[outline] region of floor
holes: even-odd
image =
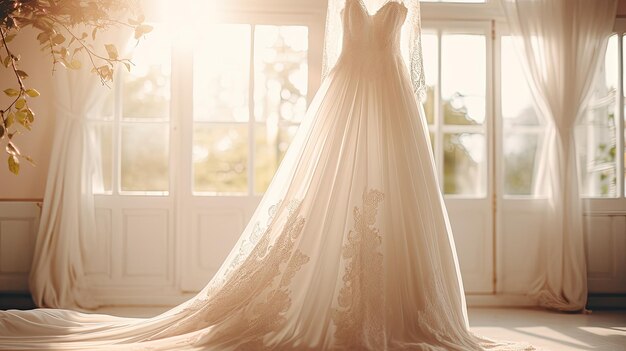
[[[583,350],[606,351],[626,351],[626,310],[596,310],[589,314],[568,314],[551,312],[539,309],[519,308],[492,308],[477,307],[469,309],[469,317],[472,330],[477,334],[493,339],[516,341],[529,343],[542,350],[565,351]],[[160,313],[163,309],[131,308],[103,308],[97,312],[119,315],[146,317]]]
[[[500,308],[470,307],[469,312],[470,325],[473,331],[477,334],[493,339],[515,341],[529,343],[542,350],[563,351],[585,350],[602,351],[626,351],[626,310],[595,310],[590,314],[569,314],[552,312],[540,309],[526,308]],[[168,309],[156,307],[151,308],[141,307],[117,307],[113,308],[102,308],[96,312],[123,316],[142,317],[149,317],[158,314]],[[8,308],[29,309],[34,307],[29,297],[21,296],[7,297],[0,299],[0,310]]]
[[[475,333],[494,339],[517,341],[529,343],[544,350],[565,351],[582,350],[615,351],[626,350],[626,310],[616,311],[596,310],[589,314],[567,314],[551,312],[539,309],[475,308],[469,308],[469,316],[471,328]]]

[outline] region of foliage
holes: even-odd
[[[137,15],[135,19],[129,19],[125,22],[117,19],[116,15],[126,13],[138,13],[138,5],[137,1],[113,0],[0,0],[0,61],[5,68],[11,70],[15,78],[13,85],[3,89],[3,93],[11,99],[9,105],[0,109],[0,144],[6,144],[5,151],[8,156],[8,166],[11,173],[18,174],[20,167],[20,158],[32,162],[30,158],[22,154],[13,140],[14,136],[24,130],[30,130],[35,120],[36,113],[28,105],[29,99],[39,97],[39,92],[25,83],[29,75],[19,67],[20,55],[11,50],[11,42],[20,30],[27,27],[32,27],[38,32],[37,37],[41,50],[49,53],[52,63],[52,73],[58,65],[68,69],[81,69],[85,57],[91,69],[105,85],[113,79],[116,64],[121,63],[130,71],[131,63],[128,59],[120,58],[116,45],[112,43],[105,44],[101,47],[94,47],[98,32],[111,27],[126,27],[133,31],[136,40],[152,30],[151,26],[144,24],[144,15]],[[84,31],[87,27],[91,33]]]

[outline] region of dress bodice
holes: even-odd
[[[345,7],[343,13],[343,52],[345,55],[347,51],[356,51],[363,54],[372,55],[383,53],[399,53],[400,34],[402,25],[406,19],[407,11],[406,7],[402,4],[393,0],[388,1],[374,14],[369,13],[364,3],[360,0],[346,0]]]

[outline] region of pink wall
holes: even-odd
[[[21,54],[20,68],[27,72],[29,76],[24,83],[29,87],[35,88],[40,92],[41,96],[30,100],[29,105],[36,114],[36,119],[31,131],[23,130],[22,135],[16,135],[13,139],[23,154],[32,157],[36,164],[35,168],[26,161],[22,161],[20,174],[16,176],[9,172],[7,166],[7,156],[4,151],[4,143],[0,152],[0,201],[20,199],[42,199],[44,195],[46,178],[50,159],[50,152],[54,130],[54,114],[51,81],[52,83],[52,67],[49,56],[42,53],[32,31],[24,30],[14,40],[10,45],[15,54]],[[15,79],[12,72],[0,65],[0,91],[13,86]],[[0,108],[5,108],[8,98],[1,93],[0,100]]]
[[[617,17],[626,17],[626,0],[618,0],[618,6],[617,13]]]

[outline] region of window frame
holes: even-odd
[[[431,124],[426,121],[429,133],[435,134],[435,141],[433,147],[436,172],[443,195],[446,199],[484,199],[490,197],[493,191],[492,178],[494,161],[492,157],[493,142],[490,134],[493,132],[493,120],[494,116],[493,103],[493,54],[494,46],[491,38],[492,26],[490,21],[479,20],[475,21],[443,20],[435,20],[423,19],[422,24],[422,31],[437,36],[437,69],[438,75],[434,92],[433,123]],[[447,34],[485,35],[485,119],[482,125],[450,125],[444,123],[442,114],[443,102],[441,97],[442,73],[441,67],[442,59],[441,53],[442,47],[441,37]],[[477,195],[455,194],[444,194],[444,134],[463,133],[478,133],[484,135],[485,141],[485,163],[484,167],[483,192]]]
[[[263,25],[286,26],[306,26],[308,32],[307,71],[307,107],[321,83],[321,66],[323,46],[325,6],[318,3],[301,4],[297,3],[285,3],[273,0],[263,6],[252,4],[244,0],[236,0],[216,7],[213,24],[241,24],[250,25],[250,47],[248,92],[249,100],[248,106],[249,116],[246,122],[225,122],[207,121],[199,122],[193,120],[193,51],[189,42],[184,36],[194,29],[190,26],[175,34],[171,44],[170,57],[171,69],[169,121],[123,121],[122,108],[123,81],[118,73],[113,86],[114,102],[113,120],[97,121],[113,124],[112,147],[112,168],[111,191],[97,192],[96,197],[144,197],[148,198],[181,196],[212,197],[259,197],[263,195],[255,192],[254,170],[255,166],[255,126],[259,124],[254,117],[254,48],[255,26]],[[193,166],[192,155],[194,122],[208,125],[225,124],[232,125],[246,124],[248,129],[247,188],[245,193],[197,192],[193,191]],[[121,186],[121,132],[123,123],[169,123],[169,189],[165,191],[122,191]],[[155,10],[148,14],[149,21],[158,25],[165,22],[164,14]]]
[[[615,116],[617,133],[616,138],[616,147],[617,151],[616,155],[617,197],[592,197],[588,196],[582,197],[585,212],[590,214],[597,213],[622,213],[626,206],[626,166],[624,158],[626,155],[626,144],[625,140],[626,128],[626,112],[625,99],[624,95],[626,86],[626,78],[624,69],[626,65],[626,58],[625,54],[626,46],[626,18],[616,18],[612,34],[617,36],[618,72],[617,96],[615,109],[616,111]],[[603,55],[602,60],[606,59]]]

